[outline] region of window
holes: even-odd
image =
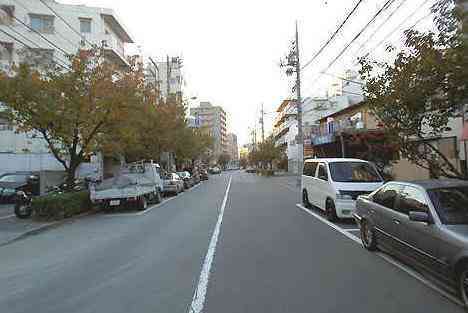
[[[460,187],[441,188],[428,190],[428,194],[443,224],[468,224],[468,187],[464,186],[458,186]]]
[[[400,194],[400,196],[396,210],[401,213],[408,215],[410,211],[429,212],[429,209],[423,192],[418,189],[414,187],[406,186]]]
[[[328,175],[327,171],[326,166],[324,163],[320,163],[318,169],[318,175],[317,177],[323,180],[327,180],[328,182]]]
[[[93,21],[89,18],[80,18],[80,32],[83,33],[91,33],[91,21]]]
[[[304,164],[303,175],[310,176],[310,177],[314,177],[316,172],[317,164],[319,163],[315,162],[305,162]]]
[[[53,33],[54,29],[54,17],[52,16],[46,15],[42,15],[30,14],[31,26],[31,28],[38,32],[45,33]]]
[[[8,5],[0,5],[0,25],[10,25],[13,23],[14,17],[14,6]]]
[[[392,209],[394,208],[394,205],[397,194],[399,188],[397,185],[389,184],[383,187],[376,192],[372,197],[373,201],[374,202],[387,208]]]
[[[26,182],[28,177],[27,175],[22,175],[12,174],[8,175],[7,173],[7,175],[0,177],[0,182],[7,182],[18,183],[22,183]]]
[[[382,179],[374,167],[370,164],[366,162],[331,162],[330,165],[330,170],[333,181],[338,182],[381,182]]]
[[[12,44],[10,43],[0,42],[0,60],[2,61],[11,62],[12,60]]]

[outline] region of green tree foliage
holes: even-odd
[[[89,154],[104,147],[110,142],[105,140],[111,138],[115,140],[112,135],[116,130],[116,125],[121,125],[122,121],[128,121],[134,111],[152,100],[145,88],[142,69],[134,61],[130,67],[119,68],[106,61],[102,50],[94,49],[90,51],[82,51],[69,57],[71,62],[71,69],[66,71],[53,67],[39,71],[27,64],[21,64],[17,69],[17,73],[12,77],[0,76],[0,100],[8,105],[10,117],[19,131],[32,131],[40,134],[44,139],[53,155],[63,166],[67,173],[67,180],[72,186],[76,170]],[[127,136],[131,137],[134,132],[129,131]],[[130,137],[125,139],[130,142]]]
[[[270,169],[272,169],[274,161],[279,161],[282,157],[282,153],[280,147],[275,146],[275,141],[273,137],[269,136],[264,142],[260,143],[256,149],[250,152],[248,157],[251,164],[258,166],[260,163],[264,166],[269,166]]]
[[[432,9],[435,15],[436,30],[425,32],[410,30],[405,31],[404,49],[397,52],[394,62],[379,62],[365,58],[360,59],[362,76],[365,81],[365,93],[371,112],[381,121],[390,137],[398,146],[403,155],[418,166],[428,169],[436,176],[464,177],[457,167],[440,150],[435,142],[427,139],[436,138],[449,129],[449,121],[461,116],[463,106],[468,98],[468,50],[457,17],[458,11],[454,9],[454,0],[440,0]],[[393,47],[387,47],[388,52],[395,52]]]

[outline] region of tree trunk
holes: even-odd
[[[67,175],[66,180],[65,182],[67,186],[66,189],[68,190],[72,190],[74,186],[75,182],[75,179],[76,171],[79,166],[82,162],[82,160],[77,160],[76,158],[78,157],[72,157],[70,163],[70,164],[67,170]]]

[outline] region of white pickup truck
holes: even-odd
[[[90,197],[92,202],[101,205],[101,207],[107,210],[120,206],[128,206],[143,210],[147,208],[150,203],[160,203],[163,190],[163,181],[160,175],[160,166],[152,161],[138,161],[140,162],[129,163],[122,167],[120,173],[115,177],[104,180],[99,185],[90,185]]]

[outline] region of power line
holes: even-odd
[[[80,46],[73,42],[65,36],[56,31],[55,33],[61,38],[65,41],[69,43],[70,45],[74,46],[76,45],[79,49],[79,47]],[[28,12],[32,11],[20,2],[17,0],[13,0],[14,2],[23,8]]]
[[[21,40],[5,31],[1,29],[0,28],[0,32],[1,32],[8,36],[14,40],[20,43],[29,49],[34,52],[36,50],[32,48]],[[64,69],[70,69],[70,67],[64,65],[58,62],[56,62],[58,65]]]
[[[386,18],[374,31],[359,47],[355,54],[354,54],[353,58],[357,57],[356,56],[364,47],[375,35],[390,19],[402,6],[407,0],[402,0],[398,5]]]
[[[23,22],[16,17],[14,15],[13,17],[16,21],[20,23],[27,28],[37,34],[43,39],[47,42],[54,47],[59,50],[66,55],[70,55],[72,53],[69,53],[64,50],[55,44],[44,36],[39,32]]]
[[[79,32],[72,26],[59,14],[49,5],[43,0],[40,0],[40,2],[50,10],[56,16],[61,20],[75,33],[82,39],[86,42],[91,46],[93,46],[93,44],[87,40],[85,36],[84,36]]]
[[[354,37],[340,52],[329,64],[322,72],[326,71],[342,56],[355,40],[357,40],[368,27],[374,22],[376,18],[392,4],[395,0],[387,0],[383,7],[378,10],[371,19],[366,24]]]
[[[400,23],[391,31],[378,43],[370,49],[368,51],[365,55],[367,55],[372,51],[381,46],[385,41],[387,39],[391,36],[398,30],[400,29],[402,25],[415,15],[420,9],[424,7],[424,5],[430,1],[431,0],[425,0],[418,6],[417,6],[415,10],[414,10]],[[414,27],[427,17],[431,15],[431,13],[429,13],[418,20],[410,27],[408,28],[410,29]]]
[[[31,43],[35,46],[40,49],[44,49],[35,42],[19,32],[12,27],[8,25],[6,25],[7,27],[17,35],[21,37],[23,39]],[[59,61],[65,63],[63,64],[67,64],[67,62],[61,59],[56,56],[54,57]],[[30,49],[32,49],[31,47]]]
[[[323,51],[334,38],[343,27],[349,19],[355,12],[359,6],[364,0],[359,0],[355,5],[352,10],[348,13],[346,17],[343,21],[328,40],[327,41],[312,58],[308,61],[302,66],[302,70],[312,63]]]

